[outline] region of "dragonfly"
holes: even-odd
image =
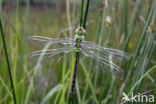
[[[31,53],[31,57],[37,56],[42,54],[43,52],[44,54],[45,55],[51,57],[57,54],[62,53],[68,53],[72,51],[76,52],[75,53],[76,58],[75,59],[75,64],[74,69],[73,76],[70,93],[70,97],[73,97],[74,95],[75,84],[77,71],[78,64],[80,56],[81,53],[83,55],[89,57],[96,60],[97,61],[103,66],[102,70],[110,70],[121,71],[121,68],[117,65],[112,62],[112,60],[118,60],[116,61],[123,59],[128,59],[128,55],[125,53],[119,50],[111,48],[103,47],[91,42],[87,41],[85,41],[86,30],[82,27],[77,27],[75,30],[75,35],[74,39],[68,38],[51,38],[39,36],[29,36],[28,39],[35,41],[39,41],[39,42],[50,45],[55,44],[60,44],[64,45],[64,47],[52,49],[49,49],[37,51]],[[104,55],[101,55],[102,54]]]

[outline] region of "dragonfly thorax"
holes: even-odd
[[[84,35],[82,35],[76,34],[75,36],[75,40],[78,41],[83,41],[85,39]]]
[[[79,27],[74,31],[76,32],[75,39],[75,52],[80,52],[81,42],[82,41],[85,39],[85,34],[86,32],[84,28],[83,27]]]
[[[75,52],[80,52],[81,42],[82,41],[84,40],[84,35],[80,35],[76,34],[75,37],[75,43],[74,48],[75,46]]]

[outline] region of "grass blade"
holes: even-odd
[[[53,88],[51,90],[46,96],[43,100],[42,103],[43,104],[48,100],[51,96],[62,88],[62,85],[58,85]]]
[[[9,60],[7,49],[6,43],[5,39],[2,25],[1,18],[0,19],[0,26],[2,39],[4,47],[5,54],[6,58],[7,64],[9,75],[10,80],[11,84],[11,87],[13,91],[12,91],[14,102],[16,104],[16,98],[14,86],[13,79],[12,78],[10,65]]]
[[[127,83],[132,72],[133,67],[137,58],[137,54],[138,55],[143,42],[143,40],[146,34],[146,32],[151,21],[152,16],[154,11],[153,12],[154,5],[152,5],[153,8],[151,10],[147,19],[147,23],[146,21],[142,34],[140,39],[136,50],[131,63],[128,74],[125,81],[125,85],[127,85]]]
[[[143,78],[149,74],[152,70],[156,68],[156,65],[155,65],[151,68],[142,76],[140,78],[131,89],[129,93],[127,94],[130,95],[136,87],[142,80]]]

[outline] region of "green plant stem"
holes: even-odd
[[[134,30],[135,29],[134,27],[135,27],[138,18],[143,9],[142,8],[144,7],[144,3],[145,1],[144,0],[140,1],[139,0],[136,2],[136,5],[134,10],[136,10],[136,12],[134,11],[134,13],[132,17],[132,22],[131,21],[130,27],[128,32],[128,29],[127,30],[125,30],[125,35],[127,31],[126,40],[125,40],[125,43],[123,48],[123,51],[127,51],[128,48],[129,41],[132,35],[132,33]],[[128,16],[128,13],[127,16]],[[126,23],[125,26],[126,26]],[[128,20],[127,21],[128,22]],[[125,17],[126,18],[126,17]],[[125,21],[126,21],[126,20]],[[126,27],[125,27],[126,28]],[[128,27],[127,28],[128,28]]]
[[[128,0],[124,0],[125,8],[125,38],[127,36],[128,32]]]
[[[4,34],[2,25],[1,21],[1,17],[0,19],[0,26],[2,39],[4,47],[5,54],[6,58],[7,64],[9,75],[10,80],[11,84],[11,87],[13,91],[12,91],[14,102],[16,104],[16,99],[14,86],[13,79],[12,78],[10,65],[8,55],[6,44]]]
[[[81,3],[81,11],[80,24],[80,28],[82,26],[83,22],[83,14],[84,4],[84,0],[82,0]]]
[[[88,13],[89,6],[90,2],[90,0],[87,0],[86,8],[85,13],[83,24],[83,28],[86,28],[86,24]]]
[[[131,94],[138,84],[142,81],[144,77],[148,75],[152,70],[156,68],[156,65],[153,66],[153,67],[148,70],[145,74],[140,77],[140,78],[131,89],[129,93],[127,94],[130,95]]]
[[[151,11],[149,11],[149,15],[147,17],[147,22],[145,24],[144,29],[140,38],[136,51],[133,57],[132,62],[130,66],[128,75],[126,76],[125,85],[127,85],[127,83],[132,72],[133,67],[137,58],[137,56],[141,48],[143,41],[144,38],[146,34],[146,30],[147,30],[149,25],[151,21],[152,16],[154,11],[152,7]],[[151,6],[154,7],[154,5]]]

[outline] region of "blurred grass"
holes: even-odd
[[[91,2],[88,19],[88,22],[91,21],[87,27],[87,33],[86,40],[96,43],[100,45],[123,50],[130,56],[130,60],[122,63],[118,62],[124,71],[123,75],[112,76],[112,74],[104,73],[101,74],[90,70],[96,70],[98,62],[94,63],[93,60],[86,57],[81,57],[78,71],[76,87],[76,95],[74,99],[74,103],[85,104],[100,104],[98,103],[107,104],[120,104],[122,97],[122,92],[129,93],[133,91],[137,94],[137,92],[144,92],[155,87],[156,71],[155,73],[156,56],[155,51],[156,43],[155,41],[156,33],[155,29],[156,25],[156,1],[152,0],[138,0],[134,1],[122,0],[105,0],[103,1],[97,0]],[[46,58],[43,59],[36,75],[32,73],[36,64],[36,58],[30,59],[27,57],[32,51],[37,49],[37,46],[31,44],[26,40],[26,36],[35,35],[40,35],[53,38],[58,37],[57,34],[61,29],[69,27],[68,26],[66,15],[65,1],[58,1],[54,2],[55,6],[54,7],[38,6],[35,7],[31,5],[29,0],[23,2],[22,6],[18,0],[12,8],[10,3],[9,5],[8,12],[6,12],[6,2],[4,2],[1,11],[2,22],[5,26],[4,29],[8,52],[11,65],[11,69],[16,90],[17,102],[19,104],[39,103],[44,102],[49,104],[52,103],[60,103],[62,104],[68,101],[68,94],[70,90],[70,77],[72,72],[74,61],[71,55],[67,55],[61,54],[62,58],[58,62],[56,56],[51,59]],[[0,103],[4,104],[13,103],[10,86],[6,63],[4,54],[2,41],[0,41]],[[79,19],[81,6],[79,1],[73,0],[70,4],[71,11],[70,13],[73,27]],[[110,16],[112,20],[112,25],[107,27],[105,16]],[[69,36],[69,32],[65,32],[59,37],[64,37]],[[151,94],[156,95],[155,89]],[[63,87],[58,88],[59,84]],[[2,4],[1,0],[0,4]]]

